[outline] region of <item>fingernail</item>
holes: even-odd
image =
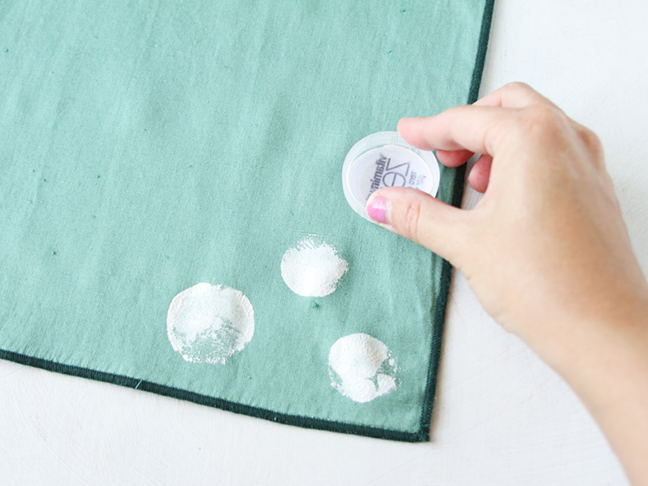
[[[389,224],[388,217],[389,201],[384,198],[380,196],[373,196],[368,202],[366,207],[368,216],[373,220],[381,224]]]

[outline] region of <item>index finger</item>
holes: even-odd
[[[515,121],[512,112],[534,105],[541,105],[563,113],[555,104],[525,83],[510,83],[482,98],[472,105],[452,108],[434,117],[420,118],[404,118],[399,122],[398,131],[407,142],[423,150],[443,150],[459,154],[448,158],[449,166],[456,166],[468,159],[472,153],[487,153],[494,156],[496,142],[503,134],[502,130],[508,130]]]
[[[474,106],[461,106],[449,109],[436,116],[421,118],[404,118],[399,121],[398,128],[399,133],[408,143],[422,150],[442,150],[449,151],[466,150],[476,153],[495,155],[501,135],[507,132],[515,126],[514,110],[502,107]]]

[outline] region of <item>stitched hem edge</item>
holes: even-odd
[[[0,359],[11,361],[16,363],[72,376],[91,379],[97,381],[109,383],[179,399],[228,411],[289,425],[293,425],[305,428],[324,430],[384,439],[412,442],[419,442],[419,433],[414,433],[345,423],[286,414],[229,401],[129,377],[70,365],[66,365],[47,360],[0,349]]]
[[[426,396],[423,407],[417,441],[426,442],[430,440],[430,431],[438,374],[447,306],[452,275],[452,265],[447,261],[443,259],[439,293],[436,302],[433,322],[434,332],[431,345],[431,349],[426,388]],[[486,0],[483,14],[478,47],[467,103],[471,104],[477,101],[479,93],[486,56],[494,6],[494,0]],[[463,197],[466,166],[465,164],[455,169],[455,178],[453,186],[451,204],[456,207],[460,207]]]

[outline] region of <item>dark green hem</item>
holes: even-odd
[[[426,389],[426,395],[421,416],[421,427],[418,435],[421,442],[430,440],[430,429],[437,382],[446,312],[452,275],[452,265],[447,261],[443,259],[439,293],[435,307],[434,324],[434,334],[431,345],[431,350]],[[479,44],[467,102],[472,105],[478,99],[490,32],[494,4],[494,0],[487,0],[484,9],[480,33]],[[463,196],[466,165],[464,164],[456,169],[452,193],[451,205],[460,208]]]
[[[479,45],[474,67],[468,99],[468,103],[471,104],[477,101],[484,67],[492,21],[492,18],[494,6],[494,0],[486,0],[480,33]]]
[[[308,428],[404,442],[426,442],[430,440],[430,429],[440,358],[444,325],[452,272],[452,266],[445,259],[442,264],[442,270],[439,293],[437,298],[433,320],[434,335],[432,339],[425,395],[418,432],[406,432],[285,414],[228,401],[133,378],[50,361],[0,349],[0,359],[64,374],[118,385],[154,393],[220,409],[284,424]],[[486,54],[493,10],[494,0],[487,0],[484,9],[477,54],[467,103],[472,103],[477,100]],[[465,172],[465,165],[456,169],[451,204],[459,207],[462,201]]]
[[[422,441],[420,433],[412,433],[344,423],[306,417],[285,414],[229,401],[133,378],[70,365],[66,365],[5,350],[0,350],[0,359],[11,361],[16,363],[72,376],[80,377],[127,387],[169,397],[188,401],[228,411],[251,416],[279,423],[307,428],[331,431],[377,438],[410,442],[417,442]]]

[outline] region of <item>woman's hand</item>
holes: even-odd
[[[383,227],[412,240],[443,256],[466,275],[475,293],[488,312],[508,330],[523,338],[537,353],[565,377],[599,421],[636,484],[648,484],[648,287],[633,252],[610,177],[605,169],[601,144],[593,132],[568,118],[558,107],[523,83],[509,84],[469,106],[454,107],[434,117],[401,119],[398,129],[403,139],[422,150],[436,150],[440,163],[453,167],[463,164],[475,153],[482,154],[468,177],[469,184],[485,195],[473,210],[460,210],[417,190],[402,188],[384,188],[375,192],[367,203],[368,214]]]

